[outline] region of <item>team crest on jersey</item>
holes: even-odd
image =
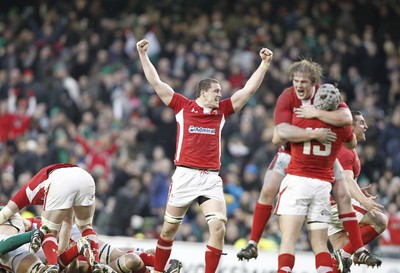
[[[218,110],[212,110],[211,113],[212,114],[216,116],[219,114]]]
[[[207,134],[211,135],[215,135],[216,133],[216,129],[214,128],[200,127],[192,125],[190,125],[188,129],[189,133]]]

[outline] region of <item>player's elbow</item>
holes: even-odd
[[[286,139],[284,137],[284,133],[278,127],[275,127],[273,135],[272,142],[274,145],[281,146],[285,144],[286,143]]]
[[[342,121],[342,126],[346,126],[354,124],[353,123],[353,121],[351,115],[350,117],[346,116],[345,117]]]
[[[335,111],[336,115],[337,113],[338,120],[338,124],[335,124],[339,127],[347,126],[352,125],[353,125],[353,119],[351,113],[349,109],[341,108]]]
[[[354,137],[352,141],[348,142],[344,142],[344,144],[346,148],[351,150],[355,148],[357,145],[357,141],[355,137]]]

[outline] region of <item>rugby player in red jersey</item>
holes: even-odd
[[[57,273],[60,271],[57,259],[57,253],[63,251],[69,242],[70,232],[74,216],[76,223],[84,236],[90,239],[93,252],[95,257],[90,256],[86,257],[94,273],[101,272],[115,272],[106,265],[99,264],[98,251],[98,239],[96,231],[93,229],[92,224],[95,206],[95,184],[92,176],[87,171],[75,165],[66,163],[64,164],[55,164],[44,167],[14,195],[4,208],[0,212],[0,224],[5,222],[14,214],[29,205],[43,205],[41,217],[42,221],[42,225],[32,237],[30,248],[30,252],[35,253],[42,247],[44,253],[49,266],[44,273]],[[60,237],[60,242],[56,239]]]
[[[286,170],[287,174],[281,183],[278,201],[274,212],[279,216],[279,224],[281,232],[281,241],[278,260],[278,273],[291,272],[295,262],[295,245],[300,236],[303,224],[306,219],[311,246],[314,253],[317,272],[333,272],[332,260],[327,245],[328,238],[327,231],[330,220],[330,195],[332,184],[335,180],[333,168],[336,156],[341,147],[343,142],[349,143],[349,147],[355,147],[356,141],[350,126],[340,127],[331,126],[317,119],[307,119],[294,116],[291,124],[309,131],[319,128],[327,128],[336,134],[337,138],[332,142],[321,143],[315,140],[307,141],[291,141],[291,160]],[[321,86],[316,95],[316,100],[322,98],[329,99],[329,95],[334,96],[332,110],[336,109],[340,100],[340,93],[334,86],[326,84]],[[275,130],[279,133],[279,127]]]
[[[337,157],[344,170],[346,177],[346,181],[348,184],[348,188],[352,197],[352,204],[358,218],[363,243],[366,244],[376,238],[386,229],[388,222],[388,217],[380,210],[384,207],[374,201],[375,197],[366,195],[359,186],[356,181],[359,176],[361,169],[360,160],[355,149],[348,149],[342,145]],[[347,235],[338,217],[338,211],[337,206],[333,199],[332,210],[332,219],[328,229],[328,236],[334,250],[335,257],[338,263],[340,271],[344,273],[350,272],[350,267],[352,263],[351,256],[354,252]],[[357,139],[358,143],[366,141],[365,132],[368,128],[365,120],[361,112],[357,111],[352,111],[353,123],[353,131]],[[360,259],[365,256],[354,256],[354,263],[359,264],[361,263]],[[378,262],[377,267],[381,264]]]
[[[169,85],[162,81],[147,54],[149,46],[149,41],[144,39],[137,43],[137,48],[145,76],[160,98],[166,105],[174,110],[177,123],[177,128],[175,162],[176,169],[172,177],[172,181],[164,219],[163,227],[156,246],[156,258],[154,268],[156,273],[163,272],[164,267],[171,253],[174,237],[188,208],[193,201],[197,201],[208,223],[210,235],[206,248],[205,257],[205,273],[215,273],[218,266],[224,243],[226,215],[226,206],[224,198],[222,180],[219,174],[221,150],[221,131],[227,118],[241,109],[252,95],[256,92],[263,80],[272,58],[272,51],[266,48],[261,49],[259,53],[261,60],[260,65],[250,77],[243,88],[237,91],[229,98],[221,100],[221,85],[216,79],[208,78],[200,81],[197,87],[195,100],[191,100],[175,92]]]

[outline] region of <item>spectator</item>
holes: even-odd
[[[400,105],[397,105],[391,115],[390,120],[386,127],[382,131],[380,138],[380,150],[382,154],[381,158],[386,160],[386,166],[393,171],[394,175],[400,176],[400,116]]]
[[[149,210],[149,202],[150,204],[149,196],[143,191],[143,187],[139,179],[133,178],[127,182],[126,186],[122,187],[116,194],[116,201],[115,205],[110,221],[109,227],[108,234],[113,236],[118,235],[133,235],[133,231],[130,225],[131,223],[131,217],[135,215],[146,216],[150,215]]]
[[[76,162],[84,167],[83,150],[69,134],[68,126],[74,126],[86,139],[93,139],[114,132],[121,135],[116,152],[109,158],[111,190],[106,198],[115,198],[115,193],[131,177],[140,177],[142,171],[153,165],[152,151],[155,143],[163,146],[168,158],[173,159],[175,144],[167,134],[175,134],[176,127],[171,127],[168,112],[164,121],[160,118],[164,108],[143,76],[134,45],[137,37],[143,37],[146,33],[154,39],[155,51],[152,58],[166,80],[188,97],[195,98],[193,92],[200,75],[210,70],[206,63],[215,65],[216,76],[223,86],[235,86],[242,80],[246,81],[254,66],[252,49],[263,46],[274,48],[275,59],[255,99],[245,106],[246,117],[237,116],[227,121],[222,134],[223,152],[221,174],[226,173],[233,160],[240,171],[251,161],[263,173],[276,150],[270,144],[272,117],[276,99],[288,82],[286,73],[288,65],[300,56],[313,59],[323,65],[325,79],[335,79],[348,106],[360,110],[375,130],[368,131],[368,144],[358,146],[358,152],[364,166],[359,181],[371,183],[371,193],[377,194],[381,203],[387,205],[394,203],[399,193],[387,191],[384,185],[398,176],[389,147],[381,154],[380,134],[395,141],[396,131],[388,134],[395,126],[389,124],[389,117],[395,110],[399,96],[399,52],[400,37],[396,18],[400,16],[400,12],[394,1],[381,1],[378,9],[375,4],[359,0],[344,3],[340,2],[295,1],[288,6],[286,2],[250,1],[238,0],[232,5],[226,1],[203,1],[204,5],[182,4],[177,10],[175,5],[165,5],[153,0],[147,2],[122,0],[111,5],[101,1],[87,2],[83,5],[66,2],[43,0],[39,5],[25,9],[20,2],[8,2],[0,12],[3,19],[0,24],[0,71],[0,151],[0,166],[2,171],[13,173],[16,149],[13,136],[9,137],[10,129],[5,124],[12,126],[12,115],[6,106],[10,90],[20,90],[16,103],[20,100],[27,106],[27,91],[34,85],[43,88],[44,94],[36,94],[36,87],[32,89],[37,101],[37,106],[22,137],[38,141],[38,165],[43,166],[57,162]],[[121,69],[127,71],[126,80],[133,83],[135,92],[133,115],[116,122],[112,113],[111,91],[117,83],[112,74]],[[253,212],[254,202],[258,196],[252,191],[242,193],[239,207],[229,219],[240,225],[240,236],[247,235],[246,226]],[[54,72],[61,63],[78,83],[79,94],[74,102],[73,96],[65,97],[69,105],[59,100],[64,88]],[[239,125],[241,120],[252,120],[259,143],[248,142],[240,137]],[[160,226],[155,223],[145,234],[157,238]],[[200,227],[196,240],[208,235]],[[188,221],[193,221],[195,212],[188,210]],[[71,102],[83,104],[78,112]],[[118,175],[121,168],[129,174],[125,177]],[[265,231],[265,235],[272,234],[270,225]],[[336,20],[326,14],[337,14]],[[119,165],[123,160],[127,162],[123,168]],[[368,58],[372,65],[363,65]],[[380,70],[374,75],[378,64]]]

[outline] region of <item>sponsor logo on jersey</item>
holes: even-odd
[[[199,127],[192,125],[190,125],[188,130],[190,134],[191,133],[205,134],[214,135],[215,135],[216,131],[216,129],[214,128]]]

